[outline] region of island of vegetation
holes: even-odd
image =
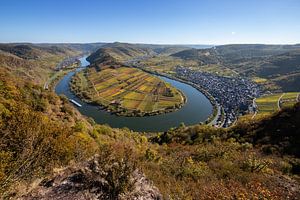
[[[101,66],[97,65],[93,65],[85,70],[77,73],[73,78],[71,82],[71,88],[73,92],[84,100],[91,103],[95,103],[110,113],[122,116],[149,116],[172,112],[181,108],[186,101],[186,98],[182,92],[157,77],[138,69],[126,66],[117,62],[110,60],[111,61],[102,62]]]

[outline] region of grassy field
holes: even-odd
[[[198,65],[197,62],[193,61],[187,61],[177,58],[169,56],[154,56],[156,57],[149,58],[145,60],[140,61],[140,65],[144,67],[143,68],[148,70],[150,71],[154,71],[160,73],[172,73],[176,66],[180,66],[193,67],[197,68]]]
[[[252,80],[254,82],[260,84],[266,83],[268,80],[264,78],[258,77],[253,77]]]
[[[156,72],[161,73],[167,73],[171,74],[174,73],[174,69],[178,66],[183,66],[193,70],[211,73],[216,74],[222,76],[236,76],[239,74],[238,73],[231,69],[227,67],[219,65],[220,64],[211,64],[201,65],[197,62],[193,60],[185,60],[178,58],[170,56],[166,56],[164,55],[162,56],[157,56],[153,57],[140,61],[140,66],[147,70]]]
[[[135,68],[123,67],[118,68],[107,68],[97,72],[95,68],[91,68],[87,71],[78,73],[75,77],[73,83],[79,91],[84,92],[87,97],[92,101],[107,107],[108,110],[115,112],[121,115],[142,115],[157,112],[158,115],[162,111],[170,111],[179,108],[184,102],[184,98],[180,91],[158,78]]]
[[[289,93],[285,93],[283,97],[282,96],[280,106],[282,107],[286,107],[293,106],[298,100],[299,102],[299,93],[297,92],[291,92]]]
[[[222,76],[237,76],[238,74],[233,70],[229,68],[216,64],[207,64],[209,65],[204,65],[200,67],[200,69],[201,71],[210,73],[215,74]],[[199,71],[199,66],[198,69]],[[195,70],[197,70],[196,68]]]
[[[299,93],[297,92],[291,92],[287,93],[278,93],[264,96],[257,99],[256,98],[256,103],[258,107],[258,113],[261,114],[269,114],[279,110],[284,107],[292,106],[298,101],[299,101],[298,97]]]
[[[282,95],[282,93],[277,93],[279,94],[274,94],[261,97],[257,99],[256,98],[256,103],[258,107],[258,113],[261,114],[266,114],[274,112],[278,110],[279,110],[278,104],[278,100]]]

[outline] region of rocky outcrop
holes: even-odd
[[[107,179],[107,172],[105,172],[100,168],[102,164],[99,164],[97,156],[89,161],[82,164],[66,168],[58,172],[54,176],[43,180],[27,194],[18,199],[31,200],[36,199],[53,200],[51,199],[60,200],[65,200],[74,199],[78,200],[89,199],[118,199],[123,200],[127,199],[142,200],[158,200],[163,198],[157,188],[138,170],[134,170],[130,177],[130,184],[132,184],[126,192],[120,194],[116,197],[108,193],[111,189],[113,187]]]

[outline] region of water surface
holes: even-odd
[[[204,94],[199,91],[191,86],[187,84],[161,76],[158,77],[169,83],[183,92],[187,98],[187,102],[182,108],[177,111],[160,115],[153,116],[135,117],[129,117],[119,116],[113,115],[103,110],[100,110],[98,106],[93,105],[86,103],[82,101],[72,93],[69,87],[69,83],[71,79],[75,72],[70,72],[56,85],[55,91],[58,95],[63,94],[69,98],[69,99],[73,99],[78,102],[83,106],[81,107],[76,107],[82,114],[92,118],[99,124],[107,124],[114,128],[118,128],[127,127],[133,130],[138,131],[152,132],[153,131],[165,131],[172,127],[176,127],[182,122],[186,125],[192,125],[206,120],[212,112],[213,106]],[[80,59],[82,67],[77,69],[76,71],[80,71],[90,63],[86,60],[86,56]]]

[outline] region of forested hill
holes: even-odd
[[[154,51],[151,49],[146,47],[142,47],[134,44],[122,43],[120,43],[116,42],[118,43],[113,43],[102,46],[102,47],[90,56],[91,59],[97,57],[97,55],[100,55],[105,52],[114,58],[119,61],[124,61],[138,57],[150,55],[154,54]]]
[[[34,44],[41,47],[48,47],[55,46],[61,48],[67,48],[82,52],[89,53],[96,51],[96,50],[104,45],[108,44],[107,43],[99,42],[97,43],[46,43]]]
[[[1,70],[5,69],[12,74],[32,81],[36,83],[41,85],[45,83],[49,76],[60,62],[67,57],[71,56],[75,56],[80,54],[80,52],[74,49],[51,45],[53,46],[42,47],[38,45],[30,44],[0,44],[0,64]]]
[[[210,48],[204,49],[193,49],[182,51],[172,55],[172,56],[179,57],[183,59],[200,59],[201,61],[201,56],[206,55],[208,60],[212,57],[216,57],[216,56],[224,62],[233,63],[237,62],[238,60],[255,58],[258,57],[262,58],[270,56],[274,56],[290,52],[297,50],[300,50],[300,45],[273,45],[253,44],[235,44],[231,45],[222,45]]]
[[[273,85],[267,89],[278,91],[299,91],[300,76],[299,59],[300,45],[274,45],[252,44],[235,44],[233,45],[222,45],[207,49],[194,49],[186,50],[170,55],[174,57],[189,60],[197,61],[201,70],[201,66],[213,65],[218,68],[222,69],[224,67],[231,70],[243,76],[250,78],[256,78],[258,77],[267,80],[269,85]]]
[[[112,43],[106,44],[102,46],[90,56],[90,60],[91,62],[95,61],[98,57],[102,57],[102,54],[108,54],[114,58],[115,59],[122,62],[138,58],[143,58],[150,57],[159,55],[162,56],[166,56],[185,50],[190,49],[192,48],[182,45],[164,45],[142,44],[134,44],[124,43],[114,42],[116,43]]]
[[[176,53],[171,55],[171,56],[176,57],[178,57],[185,60],[193,60],[198,61],[200,65],[211,64],[216,64],[220,62],[219,59],[220,59],[213,48],[208,48],[210,49],[190,49],[182,51]]]
[[[166,132],[158,137],[153,137],[152,140],[161,144],[176,142],[187,144],[198,144],[204,142],[204,140],[211,140],[215,137],[219,137],[225,140],[227,139],[234,138],[241,143],[246,142],[250,143],[268,154],[281,154],[292,155],[300,158],[300,124],[298,123],[300,120],[300,102],[293,107],[287,107],[270,116],[262,118],[258,120],[251,120],[248,118],[241,120],[234,126],[230,128],[217,130],[213,129],[203,129],[202,126],[183,127]]]
[[[41,47],[36,45],[30,44],[0,44],[0,49],[2,52],[6,52],[12,54],[21,58],[28,59],[36,59],[41,57],[45,55],[46,54],[65,54],[69,51],[75,51],[69,48],[60,48],[56,46]]]

